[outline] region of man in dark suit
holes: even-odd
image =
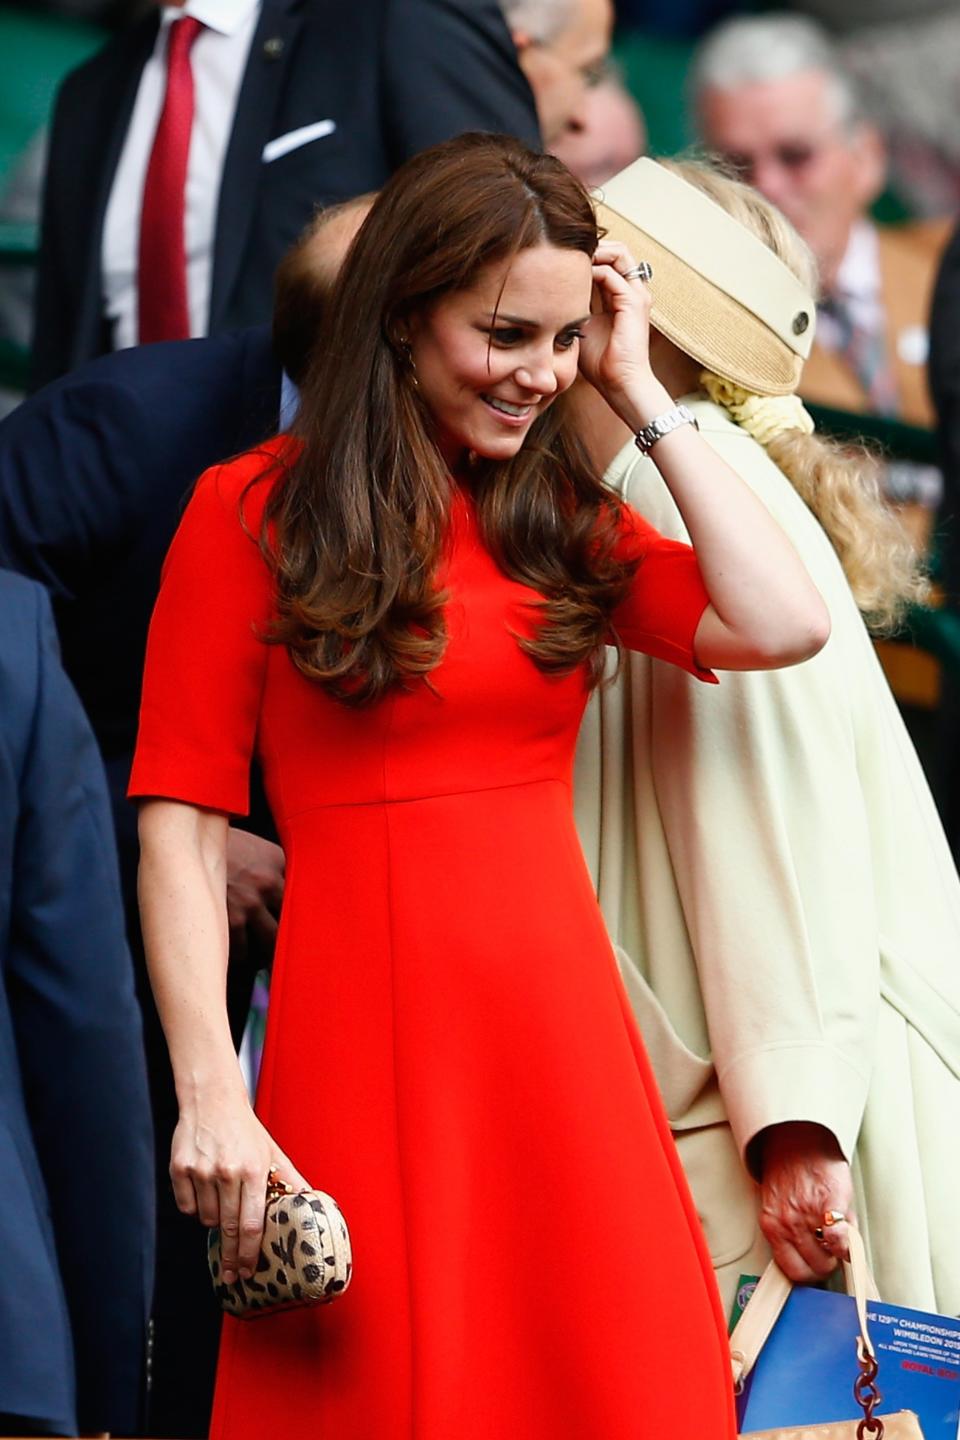
[[[49,602],[41,586],[0,570],[0,1173],[3,1189],[0,1224],[0,1434],[73,1434],[80,1430],[132,1434],[139,1426],[153,1262],[153,1152],[140,1022],[124,931],[112,825],[100,758],[81,706],[60,665]]]
[[[139,938],[136,893],[138,854],[135,808],[124,798],[136,734],[144,647],[163,559],[191,485],[203,468],[276,430],[281,380],[267,328],[237,334],[140,347],[101,358],[39,392],[0,424],[0,562],[44,582],[54,598],[65,663],[91,718],[106,766],[120,855],[124,906],[143,1012],[155,1126],[158,1218],[153,1387],[149,1433],[198,1436],[205,1432],[204,1408],[212,1382],[219,1318],[205,1272],[200,1227],[173,1207],[167,1171],[176,1104],[162,1032],[150,996]],[[248,913],[234,917],[237,936],[248,919],[258,926],[271,924],[265,896],[274,871],[267,842],[237,832],[235,844],[250,844],[254,853],[239,860]],[[231,1012],[238,1041],[249,1002],[255,960],[247,967],[234,944],[230,972]]]
[[[90,717],[110,774],[112,791],[125,813],[126,768],[135,741],[146,631],[159,584],[160,568],[190,486],[208,465],[251,446],[277,429],[282,377],[265,327],[203,339],[139,347],[102,357],[40,391],[0,423],[0,562],[42,580],[54,596],[65,665]]]
[[[377,189],[409,155],[466,129],[506,131],[538,144],[535,107],[497,0],[359,0],[346,8],[337,0],[246,0],[227,7],[208,0],[179,0],[180,17],[150,15],[65,79],[52,124],[41,234],[34,342],[35,383],[44,383],[99,353],[144,339],[211,333],[268,320],[273,269],[317,206]],[[160,270],[186,235],[186,278],[179,319],[143,314],[143,301],[154,303]],[[173,95],[177,134],[209,100],[213,108],[200,129],[220,139],[177,156],[163,140],[165,105]],[[178,177],[182,220],[177,237],[166,232],[173,206],[166,190]],[[184,56],[168,43],[176,25],[201,27],[184,38]],[[165,276],[159,300],[169,300],[174,278]],[[156,249],[143,250],[157,224]]]
[[[100,357],[38,392],[0,424],[0,563],[41,580],[53,594],[65,661],[93,723],[107,768],[120,851],[124,901],[141,994],[156,1134],[159,1226],[149,1433],[168,1437],[204,1435],[208,1426],[220,1315],[207,1276],[197,1221],[176,1211],[166,1172],[177,1108],[165,1045],[148,987],[139,935],[136,894],[138,855],[135,811],[125,797],[137,728],[143,656],[162,563],[191,485],[205,468],[277,431],[285,376],[300,380],[320,326],[328,288],[368,203],[362,199],[321,216],[287,256],[278,275],[273,334],[265,327],[200,339],[143,346]],[[283,852],[268,840],[272,824],[262,796],[247,822],[254,834],[232,827],[227,864],[232,953],[228,981],[231,1021],[238,1044],[249,1007],[252,982],[275,930],[283,882]]]
[[[136,734],[146,634],[159,583],[161,566],[193,483],[208,466],[249,448],[280,429],[285,378],[302,379],[335,273],[370,203],[363,197],[320,214],[279,266],[272,331],[266,326],[200,339],[141,346],[99,357],[39,391],[0,423],[0,564],[42,581],[53,597],[65,666],[91,720],[106,765],[120,842],[124,888],[135,910],[137,849],[134,812],[125,797]]]

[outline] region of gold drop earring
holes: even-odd
[[[402,338],[399,343],[399,347],[409,371],[411,380],[414,388],[419,388],[419,381],[417,375],[415,362],[412,353],[412,347],[408,338]]]

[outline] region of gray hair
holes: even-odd
[[[730,91],[747,84],[774,81],[812,70],[821,72],[827,77],[838,120],[844,126],[852,126],[864,118],[862,101],[855,81],[826,32],[813,19],[788,13],[771,13],[763,15],[735,17],[720,24],[706,36],[695,52],[689,79],[689,95],[693,111],[698,112],[700,97],[707,88]]]
[[[523,31],[537,44],[549,44],[573,23],[577,0],[500,0],[500,6],[509,29],[513,31]]]

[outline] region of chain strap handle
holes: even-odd
[[[864,1412],[864,1417],[857,1425],[857,1440],[867,1440],[868,1436],[875,1440],[882,1440],[885,1430],[883,1420],[874,1414],[875,1406],[882,1401],[882,1396],[876,1385],[878,1370],[878,1363],[875,1355],[867,1355],[864,1351],[861,1338],[857,1337],[858,1363],[860,1367],[860,1373],[854,1383],[853,1391],[856,1400]]]
[[[885,1432],[883,1420],[874,1414],[875,1407],[882,1401],[882,1395],[877,1387],[878,1363],[869,1333],[866,1309],[867,1298],[871,1298],[871,1278],[862,1236],[856,1225],[850,1224],[848,1230],[849,1263],[845,1266],[848,1291],[852,1292],[856,1304],[860,1333],[857,1338],[857,1353],[860,1370],[853,1387],[854,1396],[864,1413],[864,1417],[857,1425],[857,1440],[881,1440]]]

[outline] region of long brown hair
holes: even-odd
[[[261,542],[278,569],[279,616],[270,639],[286,645],[297,668],[346,705],[365,705],[437,667],[444,650],[443,596],[435,580],[455,484],[433,440],[430,414],[416,391],[403,340],[409,320],[448,293],[471,287],[482,269],[542,242],[592,255],[597,243],[596,223],[587,194],[561,163],[506,137],[468,133],[408,160],[385,186],[346,256],[324,334],[303,388],[296,432],[303,449],[271,492]],[[469,475],[485,542],[503,571],[543,595],[537,631],[518,642],[545,672],[565,672],[586,661],[592,681],[599,678],[610,611],[624,593],[632,569],[613,558],[619,503],[597,478],[568,422],[563,397],[535,420],[523,449],[507,462],[478,461]]]

